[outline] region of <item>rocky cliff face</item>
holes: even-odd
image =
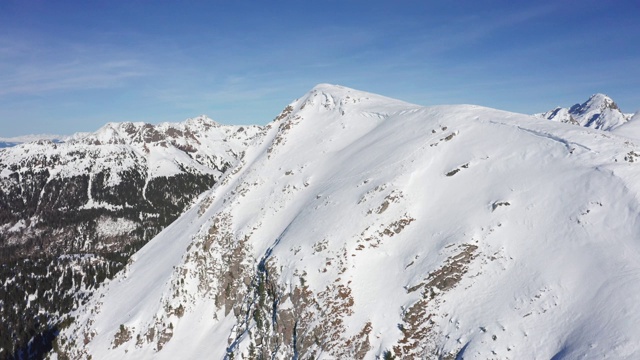
[[[640,292],[639,231],[637,163],[640,147],[627,139],[584,128],[570,127],[532,117],[474,106],[422,107],[337,86],[321,85],[293,103],[268,127],[262,141],[247,149],[244,158],[192,207],[133,256],[126,268],[97,291],[89,302],[73,313],[74,321],[63,329],[55,344],[58,358],[216,358],[223,359],[288,358],[352,359],[392,358],[632,358],[640,356],[637,296]]]
[[[139,123],[108,124],[94,133],[77,135],[63,144],[43,140],[0,150],[0,256],[4,282],[1,303],[13,305],[2,307],[1,349],[4,355],[29,351],[28,340],[38,336],[47,336],[61,319],[101,282],[123,267],[129,256],[179,216],[204,191],[212,187],[226,170],[240,161],[246,148],[263,131],[259,127],[221,126],[203,116],[180,123],[154,125]]]

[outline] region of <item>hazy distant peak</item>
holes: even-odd
[[[596,93],[585,102],[576,104],[567,109],[567,108],[558,107],[545,113],[537,114],[535,116],[549,120],[609,131],[626,123],[630,117],[621,112],[617,104],[607,95],[600,93]]]
[[[7,138],[0,137],[0,148],[13,146],[19,144],[32,142],[42,140],[49,140],[54,142],[58,142],[67,141],[70,137],[67,135],[40,134],[39,134],[35,134],[31,135],[26,135],[11,137],[5,137]]]
[[[220,124],[215,121],[204,114],[199,116],[185,120],[184,124],[188,126],[220,126]]]

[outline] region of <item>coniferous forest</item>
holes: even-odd
[[[107,182],[110,174],[106,172],[94,174],[90,184],[90,174],[73,177],[50,179],[47,170],[39,172],[17,171],[2,185],[7,191],[0,192],[0,227],[23,227],[22,231],[0,234],[0,358],[15,359],[40,359],[56,345],[54,341],[58,330],[74,320],[68,314],[84,302],[92,290],[124,268],[130,256],[161,230],[177,218],[198,194],[212,186],[215,180],[213,176],[184,172],[175,176],[154,178],[145,185],[145,174],[141,171],[130,171],[119,174],[121,181],[112,187]],[[82,208],[89,200],[89,190],[93,201],[111,205],[108,207]],[[123,234],[103,229],[106,224],[115,228],[125,223],[127,232]]]

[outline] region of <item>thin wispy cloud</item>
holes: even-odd
[[[129,81],[147,75],[149,66],[140,60],[124,52],[120,49],[106,49],[100,46],[69,44],[52,44],[44,48],[23,42],[19,45],[9,43],[5,41],[0,52],[0,81],[3,85],[0,89],[0,96],[19,95],[32,95],[61,90],[77,90],[119,87],[124,85]]]
[[[479,13],[462,14],[451,19],[447,18],[443,21],[410,23],[406,26],[413,32],[412,36],[403,37],[397,36],[397,42],[392,47],[404,49],[401,53],[407,59],[418,59],[425,56],[438,58],[456,52],[464,52],[473,46],[479,46],[497,36],[506,33],[511,32],[519,26],[526,27],[528,22],[553,14],[556,9],[556,5],[542,5],[508,12],[491,11],[487,10]],[[466,52],[468,58],[472,58],[477,54]]]
[[[43,116],[83,123],[90,112],[95,122],[88,130],[101,126],[100,121],[136,120],[149,121],[174,121],[204,113],[224,122],[268,121],[273,114],[318,83],[333,83],[354,87],[421,104],[454,103],[474,103],[523,112],[539,112],[558,103],[581,101],[582,92],[624,89],[622,100],[632,101],[631,90],[637,87],[640,33],[630,5],[609,6],[595,0],[551,2],[547,1],[524,4],[491,2],[487,4],[463,0],[459,2],[404,2],[398,3],[351,1],[322,6],[285,1],[262,6],[233,1],[224,7],[205,2],[173,4],[165,1],[148,7],[144,2],[117,2],[107,5],[88,4],[82,9],[74,5],[43,2],[34,7],[16,5],[11,13],[0,13],[0,79],[0,121],[17,117],[39,119]],[[549,99],[545,94],[553,94],[554,101],[547,106],[532,99]],[[66,132],[79,131],[75,126]]]

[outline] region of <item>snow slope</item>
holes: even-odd
[[[269,124],[262,142],[249,147],[242,162],[180,218],[145,246],[121,275],[98,290],[92,301],[74,314],[76,322],[62,332],[58,341],[66,355],[104,359],[245,358],[258,354],[278,359],[317,358],[323,359],[374,358],[390,351],[399,358],[534,359],[634,359],[640,357],[640,303],[640,220],[638,216],[640,187],[639,147],[631,140],[598,131],[472,105],[422,107],[338,86],[318,85]]]
[[[618,135],[629,137],[640,141],[640,111],[631,116],[628,122],[612,130],[612,132]]]

